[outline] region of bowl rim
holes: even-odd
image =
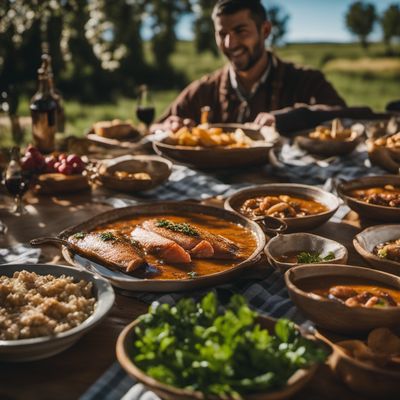
[[[348,181],[341,181],[336,187],[338,195],[343,199],[356,203],[356,204],[378,210],[391,210],[395,213],[397,209],[400,212],[399,208],[374,204],[363,201],[351,196],[347,192],[349,191],[348,187],[346,190],[345,186],[351,184],[361,182],[365,180],[383,179],[387,179],[391,178],[399,180],[399,186],[400,184],[400,175],[388,174],[386,175],[372,175],[366,176],[359,178],[352,179]],[[352,189],[353,190],[366,189],[372,186],[372,185],[364,184]]]
[[[326,242],[337,244],[340,249],[345,251],[343,257],[335,257],[334,259],[326,261],[320,263],[326,264],[328,263],[333,264],[335,261],[343,259],[344,257],[348,258],[348,251],[346,247],[339,242],[332,239],[326,238],[322,236],[306,232],[294,232],[289,234],[278,235],[274,237],[269,240],[264,248],[264,252],[266,253],[267,257],[272,257],[273,261],[282,264],[292,267],[292,266],[310,264],[308,263],[294,263],[279,261],[273,256],[269,250],[269,245],[282,239],[282,236],[301,236],[313,238]],[[314,265],[318,263],[313,263]]]
[[[58,333],[53,336],[41,336],[32,338],[11,340],[0,340],[0,349],[5,348],[9,349],[14,348],[18,348],[39,345],[50,342],[54,343],[79,334],[82,334],[99,323],[106,316],[113,306],[115,299],[115,294],[110,283],[105,279],[100,276],[83,269],[79,269],[75,267],[56,264],[35,264],[31,263],[23,264],[16,263],[14,264],[3,264],[0,275],[4,275],[7,268],[21,267],[19,270],[21,271],[28,268],[30,272],[34,272],[40,275],[40,267],[54,268],[61,273],[53,276],[59,276],[64,274],[68,276],[68,272],[73,271],[74,273],[82,274],[82,279],[92,282],[95,291],[96,303],[94,310],[90,316],[78,325],[66,331]],[[49,272],[44,274],[47,275],[53,275]],[[74,276],[74,281],[78,280]]]
[[[345,139],[346,140],[335,139],[337,138],[330,139],[326,139],[312,138],[308,135],[316,130],[307,130],[295,136],[295,139],[300,138],[306,140],[308,140],[313,143],[323,143],[328,145],[329,144],[335,143],[342,144],[348,144],[352,143],[352,144],[358,140],[363,136],[363,131],[361,131],[353,130],[351,126],[350,131],[351,129],[351,136]]]
[[[190,390],[185,388],[180,388],[163,383],[148,375],[138,367],[136,365],[128,355],[125,350],[125,343],[129,334],[140,322],[140,316],[123,328],[117,339],[116,346],[117,361],[126,372],[128,370],[131,374],[135,376],[139,375],[145,384],[153,386],[159,390],[166,391],[175,395],[186,395],[193,399],[204,400],[207,398],[214,400],[222,400],[222,398],[217,395],[212,395],[206,398],[203,392]],[[303,371],[303,379],[306,379],[306,384],[310,378],[311,379],[318,368],[319,364],[315,363],[306,369],[299,369],[289,378],[287,382],[299,371]],[[258,392],[243,394],[246,396],[266,394],[264,395],[274,395],[290,388],[298,381],[293,384],[287,384],[280,389],[266,392]],[[265,319],[271,321],[278,321],[271,317],[259,314],[257,318]],[[325,341],[321,340],[325,345],[329,346],[329,344]],[[331,346],[330,351],[333,355],[333,350]],[[316,340],[320,340],[318,336]]]
[[[322,195],[326,195],[331,198],[332,201],[336,202],[336,207],[330,207],[325,203],[321,203],[329,209],[321,213],[309,215],[301,217],[296,217],[282,218],[283,220],[288,222],[302,220],[306,221],[317,216],[324,216],[332,213],[333,214],[336,212],[339,206],[339,199],[333,194],[318,187],[303,184],[291,183],[267,183],[269,184],[255,185],[251,186],[240,189],[232,194],[225,200],[224,204],[224,208],[231,211],[244,215],[239,211],[234,208],[231,204],[231,202],[241,195],[242,195],[256,191],[260,191],[276,188],[290,188],[301,191],[303,189],[307,189],[316,192],[320,193]],[[316,198],[312,197],[313,201]],[[300,194],[301,197],[305,197],[303,196]],[[246,198],[250,199],[251,197]]]
[[[397,290],[400,290],[400,278],[392,274],[370,268],[351,265],[345,265],[329,263],[320,264],[302,264],[294,267],[287,270],[284,275],[285,283],[289,292],[293,292],[298,296],[323,304],[332,304],[343,310],[347,310],[350,308],[343,303],[336,302],[313,293],[301,290],[293,281],[293,274],[300,270],[315,269],[319,270],[323,273],[314,276],[340,276],[342,271],[346,275],[352,275],[345,272],[357,271],[362,274],[368,271],[370,273],[376,276],[380,275],[397,281],[398,286]],[[377,315],[382,315],[386,312],[396,312],[400,314],[400,306],[388,306],[383,309],[357,307],[351,308],[356,312],[366,312],[373,313]],[[328,266],[335,267],[335,272],[326,273],[326,269],[323,269]],[[369,278],[367,279],[374,280],[373,278]],[[382,283],[379,279],[378,282]]]

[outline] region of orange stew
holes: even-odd
[[[343,303],[350,307],[361,306],[371,308],[394,306],[400,306],[400,291],[390,286],[366,279],[343,276],[325,276],[322,278],[318,276],[317,277],[305,278],[298,281],[297,286],[302,290],[306,292],[313,293],[326,298]]]
[[[396,208],[400,208],[400,188],[395,187],[391,185],[386,185],[383,187],[373,187],[354,190],[349,192],[349,195],[361,201],[376,205]]]
[[[249,199],[246,200],[241,206],[239,211],[244,215],[251,218],[264,215],[282,218],[292,218],[301,217],[318,214],[328,211],[328,208],[324,205],[316,201],[311,199],[285,195],[269,195],[267,196],[261,196]]]

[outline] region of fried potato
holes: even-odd
[[[183,127],[174,133],[171,132],[168,137],[168,143],[184,146],[220,147],[239,148],[250,147],[253,141],[246,135],[242,129],[236,129],[235,132],[224,132],[222,128],[216,127],[208,128],[204,125],[199,125],[191,129],[187,127]]]

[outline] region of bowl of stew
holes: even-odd
[[[357,266],[346,266],[335,264],[309,264],[295,267],[288,270],[285,274],[285,281],[291,298],[301,312],[318,326],[337,333],[348,334],[366,333],[377,327],[400,328],[400,278],[390,274]]]
[[[248,218],[254,220],[262,216],[266,216],[280,218],[286,223],[288,232],[302,231],[315,228],[329,220],[336,211],[339,205],[339,201],[336,196],[319,188],[307,185],[284,183],[278,183],[255,186],[241,190],[228,197],[224,205],[225,209],[238,212]]]
[[[400,176],[396,175],[382,175],[378,176],[369,176],[339,183],[337,187],[337,191],[339,195],[353,211],[357,212],[361,217],[381,221],[396,222],[400,222]]]

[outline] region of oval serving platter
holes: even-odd
[[[163,292],[182,291],[212,286],[230,281],[246,271],[246,269],[260,260],[265,243],[265,236],[260,226],[242,216],[224,209],[185,202],[159,202],[161,203],[143,204],[108,211],[61,232],[58,237],[64,240],[76,233],[84,231],[91,231],[104,225],[121,220],[127,220],[146,216],[150,218],[159,217],[165,214],[191,218],[203,215],[229,223],[237,224],[251,233],[255,241],[254,249],[247,258],[239,260],[228,268],[219,270],[210,274],[193,277],[188,273],[186,279],[153,279],[129,275],[121,271],[112,270],[103,265],[76,254],[63,245],[62,252],[65,259],[71,264],[86,268],[108,279],[114,286],[126,291],[142,291]]]

